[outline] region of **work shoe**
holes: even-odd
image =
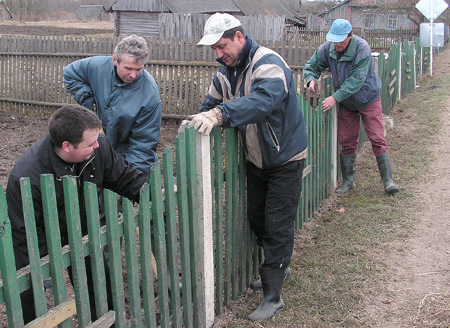
[[[258,291],[262,290],[263,286],[262,285],[261,278],[258,279],[254,281],[250,284],[250,288],[253,290]],[[284,273],[284,282],[288,280],[291,276],[291,269],[288,267],[286,267]]]
[[[252,313],[248,316],[248,320],[252,321],[267,320],[274,316],[278,312],[284,309],[285,305],[283,300],[280,295],[285,275],[285,268],[260,267],[259,270],[261,278],[263,293],[263,299],[261,303],[257,309]]]
[[[335,191],[338,194],[343,194],[355,188],[354,182],[356,174],[356,168],[355,164],[356,160],[356,154],[344,154],[340,156],[340,163],[343,180],[342,186]]]
[[[392,175],[391,170],[389,155],[388,153],[384,153],[377,155],[376,158],[381,178],[383,182],[386,194],[393,195],[399,192],[399,188],[395,185],[392,179]]]

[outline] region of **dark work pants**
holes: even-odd
[[[287,267],[290,263],[293,251],[294,241],[294,231],[295,219],[301,194],[302,178],[304,164],[304,160],[290,162],[278,167],[267,169],[260,169],[251,163],[247,161],[247,191],[248,217],[251,228],[256,235],[258,244],[263,247],[265,260],[263,266],[278,268]]]

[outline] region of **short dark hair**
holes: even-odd
[[[231,40],[232,41],[234,41],[234,37],[236,33],[237,32],[239,31],[240,32],[245,36],[244,30],[242,26],[238,26],[236,27],[231,29],[224,32],[222,36],[222,38],[227,38]]]
[[[71,104],[69,105],[65,105],[55,111],[51,118],[50,118],[48,126],[50,138],[53,144],[57,148],[61,148],[63,142],[66,141],[72,144],[76,148],[82,140],[84,131],[89,130],[100,129],[102,126],[101,122],[94,112],[80,105]]]

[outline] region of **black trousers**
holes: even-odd
[[[258,244],[263,247],[265,260],[262,266],[280,268],[289,266],[292,257],[294,242],[294,233],[295,219],[301,194],[302,182],[302,177],[304,166],[304,160],[290,162],[278,167],[266,169],[260,169],[251,163],[247,161],[247,200],[248,208],[247,210],[250,226],[257,238]]]

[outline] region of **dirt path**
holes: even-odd
[[[369,303],[367,310],[377,321],[380,327],[388,328],[419,327],[450,327],[450,178],[450,148],[449,144],[450,136],[450,94],[443,102],[443,108],[435,108],[441,113],[439,133],[435,141],[430,146],[435,155],[435,161],[431,163],[431,167],[428,175],[417,178],[416,190],[420,211],[415,213],[417,223],[411,236],[394,247],[392,253],[386,258],[388,277],[387,281],[388,294],[373,300]],[[450,49],[448,48],[435,59],[433,76],[450,75]]]

